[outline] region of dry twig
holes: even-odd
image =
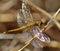
[[[41,12],[45,15],[49,17],[49,18],[53,20],[57,27],[60,29],[60,23],[56,20],[52,18],[55,16],[52,16],[47,12],[34,4],[29,0],[26,0],[29,5],[33,8],[39,11],[40,12]],[[59,10],[60,10],[60,9],[59,8]]]

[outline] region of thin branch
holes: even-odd
[[[29,5],[33,8],[39,11],[40,12],[41,12],[45,15],[49,17],[49,18],[53,20],[57,27],[60,29],[60,23],[56,20],[52,18],[55,16],[52,16],[47,12],[34,4],[29,0],[26,0]],[[59,10],[60,10],[60,9],[59,8]]]
[[[47,24],[47,25],[41,30],[46,31],[48,27],[50,28],[51,28],[50,24],[50,22],[51,24],[53,20],[50,20]],[[54,20],[57,16],[60,10],[60,7],[54,15],[53,14],[53,18]],[[50,26],[50,27],[49,27],[49,26]]]
[[[17,51],[21,51],[30,44],[32,40],[36,38],[36,36],[34,36],[34,37],[30,39],[30,40],[26,42],[26,45],[25,45],[20,49]]]

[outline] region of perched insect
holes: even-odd
[[[38,41],[41,41],[45,43],[49,43],[50,42],[50,38],[45,34],[41,33],[44,31],[40,32],[40,28],[37,26],[36,26],[33,24],[37,24],[35,23],[39,24],[41,22],[35,21],[37,22],[33,21],[33,17],[31,13],[30,12],[29,6],[28,5],[26,1],[27,0],[23,0],[22,5],[22,9],[18,11],[17,20],[19,21],[17,21],[19,26],[20,26],[20,22],[21,22],[26,21],[24,22],[28,24],[25,26],[23,26],[20,28],[8,31],[9,32],[11,32],[21,30],[31,26],[31,29],[33,36],[33,38],[28,41],[27,41],[26,45],[22,47],[22,48],[17,51],[19,51],[23,50],[25,47],[29,45],[32,40],[36,38],[40,40]],[[23,19],[24,17],[24,21]],[[33,27],[32,25],[33,25],[34,25]],[[19,13],[19,11],[20,11],[20,12]],[[21,20],[22,20],[23,21],[21,21]]]
[[[50,38],[45,34],[43,34],[43,32],[46,28],[50,22],[49,22],[41,31],[39,27],[34,25],[35,24],[37,23],[38,24],[41,22],[37,22],[33,21],[33,17],[31,13],[28,5],[26,1],[27,0],[21,0],[23,1],[22,4],[22,9],[18,11],[18,15],[17,13],[18,17],[17,15],[17,21],[20,28],[20,26],[21,22],[24,22],[28,24],[26,26],[22,26],[21,28],[16,29],[8,31],[9,32],[11,32],[21,30],[31,26],[31,30],[33,35],[33,38],[28,41],[27,42],[25,46],[24,46],[20,49],[17,51],[22,51],[24,48],[30,44],[32,40],[36,38],[40,40],[39,41],[46,43],[49,43],[50,42]],[[51,17],[51,16],[50,15],[50,17]],[[23,20],[23,18],[24,18],[24,19]],[[22,20],[23,21],[21,21],[21,20]],[[33,25],[35,26],[32,26]]]
[[[22,51],[24,48],[30,44],[30,42],[34,39],[37,38],[39,39],[39,41],[45,42],[44,43],[49,43],[50,42],[50,38],[46,34],[44,34],[42,32],[40,32],[40,28],[38,26],[31,26],[30,30],[31,30],[32,34],[33,34],[33,38],[28,41],[27,42],[26,45],[21,48],[21,49],[18,50],[18,51]],[[23,0],[23,3],[22,3],[23,14],[25,16],[26,19],[25,19],[27,22],[30,22],[29,20],[31,20],[32,17],[31,17],[31,14],[29,10],[28,6],[25,0]],[[31,22],[33,21],[33,19],[32,20]],[[25,2],[24,1],[25,1]],[[30,18],[30,19],[29,18]],[[28,19],[29,19],[29,20]]]

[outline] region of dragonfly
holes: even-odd
[[[26,45],[22,47],[21,49],[19,49],[18,51],[21,51],[30,44],[31,41],[36,38],[39,39],[39,41],[45,42],[44,43],[49,43],[50,42],[50,38],[45,34],[43,32],[49,24],[50,22],[48,22],[46,26],[44,26],[44,28],[41,31],[40,28],[38,26],[35,26],[35,24],[39,24],[41,22],[37,21],[35,22],[35,21],[33,21],[33,17],[32,15],[29,8],[29,5],[27,4],[26,0],[23,0],[23,2],[22,2],[22,9],[21,12],[20,12],[20,9],[18,13],[17,19],[18,18],[17,20],[19,20],[17,21],[20,26],[20,21],[21,21],[21,19],[20,18],[22,18],[22,21],[24,21],[24,23],[27,23],[27,25],[26,26],[23,26],[21,28],[15,29],[14,30],[11,30],[7,32],[13,32],[13,31],[18,31],[19,30],[21,30],[31,26],[31,30],[33,35],[33,38],[26,42]],[[24,20],[23,20],[24,17]],[[20,12],[20,13],[19,13]],[[33,26],[32,26],[33,25]]]
[[[36,38],[40,40],[38,41],[41,41],[45,43],[49,43],[50,42],[50,38],[45,34],[43,34],[43,32],[52,21],[51,19],[47,24],[48,25],[44,26],[44,27],[41,31],[40,28],[37,26],[32,26],[31,29],[33,36],[33,38],[28,41],[27,40],[27,44],[17,51],[22,51],[25,47],[29,45],[32,40]],[[58,9],[58,10],[53,16],[54,18],[53,19],[56,17],[60,9]],[[27,17],[26,15],[26,19],[29,19]],[[26,7],[24,8],[27,8],[27,6],[25,5]],[[32,17],[30,16],[29,16],[30,18]],[[24,3],[25,4],[26,4],[26,2]]]
[[[41,32],[39,27],[34,25],[35,26],[31,26],[31,28],[30,28],[32,32],[33,36],[34,37],[25,43],[27,44],[17,51],[22,51],[25,47],[29,45],[32,40],[36,38],[40,40],[38,41],[46,42],[44,43],[49,43],[50,42],[50,38],[45,34],[42,33],[42,30]],[[33,22],[33,17],[31,13],[28,5],[26,1],[27,0],[23,0],[22,7],[22,11],[23,15],[25,18],[26,23]]]

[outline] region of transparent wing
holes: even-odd
[[[33,26],[32,29],[33,35],[37,37],[40,41],[47,43],[51,42],[50,41],[50,38],[45,34],[44,34],[41,32],[40,31],[39,27],[35,26]]]
[[[29,5],[27,4],[26,0],[23,0],[22,7],[22,12],[24,16],[26,22],[30,22],[34,20],[33,19],[32,15],[30,11]]]
[[[21,10],[18,10],[17,13],[17,22],[19,27],[23,26],[24,24],[24,17]]]

